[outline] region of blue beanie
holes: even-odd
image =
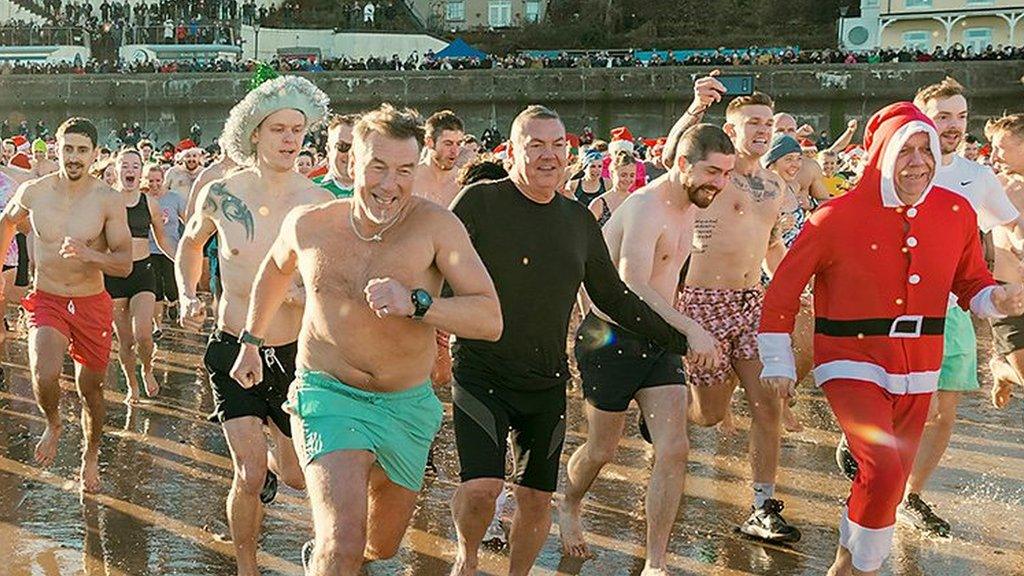
[[[772,164],[784,156],[793,152],[802,153],[801,147],[797,140],[788,135],[782,134],[777,134],[772,138],[770,149],[767,155],[762,159],[762,163],[765,168],[769,168]]]

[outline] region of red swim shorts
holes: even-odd
[[[32,292],[22,300],[22,305],[28,314],[27,319],[29,329],[45,327],[53,328],[69,339],[69,352],[75,362],[97,372],[104,372],[107,367],[111,350],[113,313],[111,296],[105,291],[91,296],[77,297],[61,296],[37,290]]]

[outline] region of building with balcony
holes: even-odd
[[[959,44],[981,52],[988,46],[1024,44],[1024,0],[860,0],[860,15],[851,15],[845,10],[839,21],[839,46],[845,49],[862,51],[883,48],[899,49],[907,47],[930,51],[937,47],[947,47]]]

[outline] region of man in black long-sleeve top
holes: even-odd
[[[476,574],[478,548],[493,514],[495,501],[503,487],[509,431],[515,464],[513,479],[517,507],[510,539],[510,575],[527,575],[549,533],[551,496],[556,487],[565,427],[566,385],[569,374],[565,347],[570,315],[581,283],[596,306],[623,328],[646,335],[669,351],[685,355],[686,341],[621,282],[595,219],[583,206],[559,194],[567,157],[566,131],[556,112],[534,105],[522,112],[512,124],[511,143],[514,162],[508,179],[475,185],[464,190],[452,205],[453,212],[462,220],[497,289],[505,325],[502,338],[497,343],[459,339],[454,346],[454,421],[462,481],[452,504],[460,545],[452,575]]]

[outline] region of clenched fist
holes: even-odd
[[[415,307],[412,302],[411,291],[399,282],[391,278],[376,278],[369,281],[364,290],[366,299],[371,310],[381,319],[390,316],[397,317],[411,317],[415,312]]]

